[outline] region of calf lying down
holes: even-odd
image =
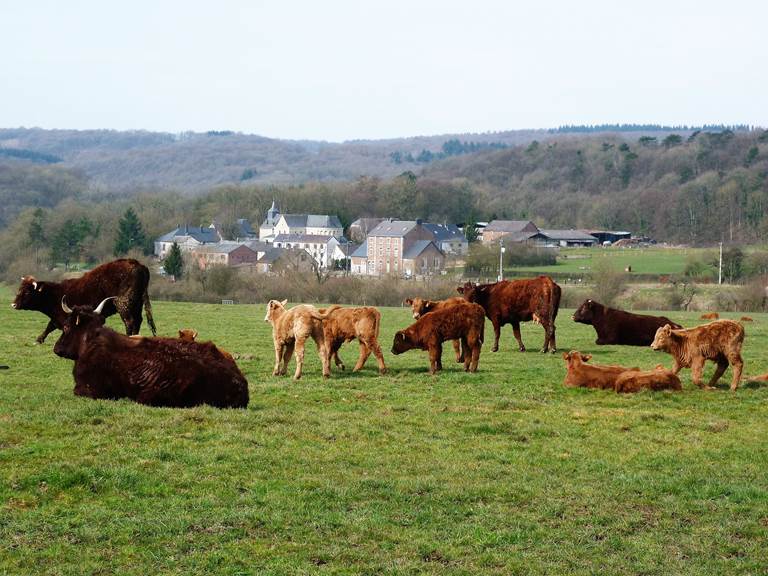
[[[589,354],[583,354],[575,350],[567,353],[563,353],[563,358],[566,362],[567,372],[563,384],[567,387],[581,387],[607,389],[615,389],[616,379],[623,373],[631,370],[638,371],[637,367],[631,368],[615,365],[606,365],[606,366],[586,364],[593,356]]]
[[[632,370],[620,374],[616,380],[615,389],[617,393],[632,393],[644,390],[658,391],[665,390],[672,390],[679,391],[683,389],[680,380],[676,374],[660,365],[657,365],[655,369],[651,370],[638,371]]]

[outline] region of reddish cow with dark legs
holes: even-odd
[[[405,300],[405,303],[411,306],[413,318],[418,319],[423,315],[431,312],[435,310],[454,305],[459,302],[463,302],[465,298],[459,297],[454,297],[443,300],[436,301],[419,298],[409,298]],[[464,363],[464,356],[462,352],[460,340],[453,340],[452,342],[456,358],[456,362]]]
[[[501,326],[505,324],[512,324],[514,336],[519,346],[519,351],[526,351],[520,335],[520,322],[533,320],[541,324],[545,332],[545,339],[541,352],[556,352],[555,329],[555,320],[558,312],[561,294],[561,288],[550,278],[543,275],[537,278],[512,281],[501,281],[496,283],[479,285],[467,282],[456,290],[467,300],[481,305],[493,325],[495,338],[492,352],[498,351]]]
[[[462,302],[452,306],[443,308],[422,316],[411,326],[396,333],[393,342],[392,353],[397,355],[415,348],[429,351],[430,361],[430,374],[434,374],[441,369],[442,342],[460,338],[464,352],[464,366],[466,371],[476,372],[483,340],[485,312],[479,305],[466,302]]]
[[[118,313],[123,321],[128,335],[138,334],[142,323],[142,304],[152,333],[156,335],[156,328],[153,320],[151,306],[148,295],[149,269],[135,259],[119,259],[99,266],[79,278],[63,280],[59,283],[36,280],[33,276],[24,276],[12,306],[16,309],[39,311],[51,318],[44,331],[37,339],[37,343],[42,343],[50,332],[56,329],[61,329],[68,316],[62,311],[60,303],[65,295],[70,305],[88,305],[93,307],[106,298],[112,296],[116,298],[107,302],[103,311],[104,317]]]
[[[572,317],[575,322],[594,326],[598,337],[595,344],[602,345],[614,344],[621,345],[648,346],[653,340],[657,330],[667,324],[677,328],[683,328],[665,317],[635,314],[607,307],[591,299],[583,302]]]
[[[221,408],[246,407],[249,399],[247,382],[233,360],[224,356],[214,344],[184,341],[176,338],[134,338],[122,335],[105,326],[103,312],[108,301],[104,300],[94,309],[89,306],[75,306],[70,310],[63,301],[61,307],[66,316],[62,329],[63,333],[54,346],[54,352],[58,355],[75,361],[73,371],[76,395],[99,399],[129,398],[143,404],[154,406],[187,407],[203,404]]]

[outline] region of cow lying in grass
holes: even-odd
[[[684,367],[691,367],[694,385],[708,389],[712,389],[730,364],[733,369],[733,376],[730,388],[733,392],[737,389],[743,369],[741,350],[745,334],[744,327],[739,323],[729,320],[718,320],[693,328],[676,330],[668,325],[659,329],[651,346],[655,350],[666,351],[673,356],[674,364],[672,371],[676,374]],[[706,359],[717,363],[717,368],[707,386],[702,386],[702,373]]]
[[[615,389],[617,393],[632,393],[644,390],[658,391],[663,390],[672,390],[679,391],[683,389],[680,380],[676,374],[660,365],[657,365],[655,369],[651,370],[639,371],[631,370],[620,374],[616,380]]]
[[[430,374],[434,374],[442,369],[442,343],[447,340],[460,339],[464,353],[464,366],[466,371],[476,372],[484,335],[484,326],[485,312],[481,306],[464,301],[451,306],[442,308],[421,316],[416,322],[407,328],[396,333],[393,342],[392,353],[397,355],[415,348],[428,351],[430,360]]]
[[[334,310],[340,307],[334,305],[321,314],[313,305],[298,305],[290,309],[285,308],[287,300],[280,301],[270,300],[268,304],[265,320],[272,325],[275,356],[275,363],[273,375],[285,375],[287,371],[287,366],[295,349],[296,359],[296,369],[293,378],[297,380],[301,377],[303,367],[305,343],[307,339],[311,338],[315,341],[321,361],[323,374],[329,375],[329,360],[326,350],[322,321]]]
[[[619,344],[624,345],[647,346],[651,344],[658,328],[668,324],[676,328],[683,328],[669,319],[670,318],[636,314],[608,307],[588,298],[581,304],[572,317],[575,322],[593,326],[598,337],[595,343],[599,345]]]
[[[611,389],[615,388],[616,379],[622,374],[630,370],[638,370],[638,368],[628,368],[616,365],[598,365],[586,364],[593,356],[589,354],[583,354],[574,350],[562,355],[566,363],[567,372],[563,384],[566,387],[583,387],[590,388]]]
[[[95,309],[89,306],[76,306],[69,308],[63,300],[61,306],[67,318],[62,328],[63,333],[54,346],[54,353],[74,361],[75,395],[106,399],[128,398],[140,403],[153,406],[186,407],[205,404],[220,408],[245,408],[249,402],[248,383],[234,362],[225,356],[211,343],[186,342],[175,338],[134,338],[122,335],[104,325],[105,319],[102,313],[106,303],[105,299]]]
[[[381,319],[381,313],[374,307],[340,308],[336,307],[328,313],[327,317],[322,321],[327,358],[324,368],[330,367],[330,359],[333,358],[336,366],[344,370],[345,366],[338,356],[338,351],[343,343],[357,339],[360,347],[360,354],[353,371],[359,371],[364,365],[369,356],[373,353],[377,361],[380,374],[386,374],[386,367],[378,338]],[[326,313],[326,309],[321,309],[317,312],[322,314]],[[328,378],[329,374],[324,372],[324,376]]]
[[[413,319],[418,319],[423,315],[438,309],[456,304],[456,303],[464,301],[464,297],[454,297],[443,300],[436,301],[419,298],[409,298],[405,300],[405,303],[411,306]],[[456,362],[464,362],[464,357],[461,348],[461,343],[459,339],[451,341],[453,346],[456,358]]]

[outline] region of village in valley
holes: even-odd
[[[295,214],[282,214],[274,199],[260,226],[255,230],[247,219],[237,219],[233,239],[225,240],[223,228],[215,222],[207,226],[184,224],[156,239],[154,243],[154,255],[161,261],[169,254],[174,244],[198,267],[224,266],[263,273],[274,273],[289,265],[300,270],[335,270],[362,276],[392,276],[412,278],[445,273],[447,262],[460,262],[469,253],[469,243],[462,225],[390,218],[360,218],[351,223],[346,233],[337,215]],[[584,247],[633,244],[631,233],[624,231],[539,229],[531,220],[494,220],[474,223],[477,240],[485,245],[520,244],[537,247]]]

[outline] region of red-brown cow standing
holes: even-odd
[[[411,306],[413,318],[418,319],[423,315],[434,311],[441,308],[451,306],[464,300],[462,297],[455,297],[437,301],[419,298],[406,298],[405,303]],[[460,363],[464,363],[464,356],[461,347],[460,340],[453,340],[452,343],[456,358],[456,362]]]
[[[95,309],[89,306],[75,306],[70,309],[63,300],[60,307],[66,316],[62,335],[54,346],[54,352],[62,357],[74,360],[74,394],[98,399],[128,398],[140,403],[153,406],[186,407],[205,404],[220,408],[245,408],[249,402],[248,383],[233,360],[224,356],[212,342],[201,343],[173,338],[134,338],[122,335],[105,326],[103,311],[108,300],[104,300]]]
[[[39,311],[48,316],[50,320],[44,331],[37,339],[37,343],[42,343],[51,331],[62,328],[68,316],[62,311],[60,303],[65,295],[69,305],[88,305],[93,307],[106,298],[116,297],[105,305],[103,315],[108,316],[118,313],[123,321],[128,335],[138,334],[142,323],[142,304],[152,333],[157,334],[148,293],[149,269],[135,259],[119,259],[99,266],[79,278],[64,280],[60,283],[36,280],[33,276],[24,276],[16,297],[12,305],[14,309]]]
[[[545,332],[545,339],[541,352],[556,352],[555,329],[555,320],[558,312],[561,294],[561,288],[549,277],[541,276],[537,278],[512,281],[501,281],[496,283],[479,285],[467,282],[456,290],[467,300],[481,305],[493,325],[495,338],[492,352],[498,351],[501,326],[508,323],[512,324],[514,336],[521,352],[526,351],[520,335],[520,322],[533,320],[541,324]]]
[[[397,355],[415,348],[429,351],[430,361],[430,374],[434,374],[441,369],[442,342],[460,338],[464,352],[464,366],[466,371],[476,372],[483,341],[485,312],[479,305],[466,302],[460,302],[453,306],[443,308],[422,316],[413,324],[407,328],[396,333],[393,342],[392,353]]]

